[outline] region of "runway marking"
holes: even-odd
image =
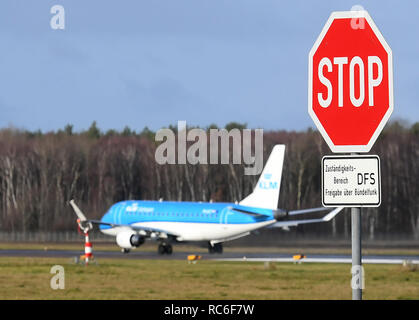
[[[239,262],[280,262],[311,263],[352,263],[352,258],[304,258],[300,260],[295,260],[292,258],[248,258],[244,257],[242,258],[230,258],[210,259],[218,261]],[[365,258],[361,260],[363,264],[405,264],[403,263],[419,264],[419,260],[401,259],[390,259],[382,258],[382,259]]]

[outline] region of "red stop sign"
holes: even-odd
[[[308,111],[319,130],[333,152],[368,152],[371,148],[393,111],[393,90],[392,53],[390,48],[369,15],[366,11],[349,11],[347,12],[333,12],[327,22],[309,54]]]

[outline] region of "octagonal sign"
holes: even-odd
[[[308,111],[323,137],[333,152],[369,152],[390,116],[393,110],[393,82],[392,51],[369,15],[367,11],[348,11],[332,13],[309,54]]]

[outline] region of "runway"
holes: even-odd
[[[227,261],[234,262],[232,261],[240,262],[238,261],[259,262],[278,262],[311,263],[344,263],[351,264],[352,260],[350,256],[317,255],[310,255],[302,259],[297,260],[292,257],[266,258],[250,258],[244,257],[240,259],[236,258],[228,258],[214,259],[220,261]],[[362,259],[362,264],[419,264],[419,257],[415,256],[414,257],[410,256],[364,256]]]
[[[192,254],[196,254],[200,255],[202,260],[228,261],[231,262],[263,262],[267,261],[274,262],[289,262],[316,263],[351,263],[351,255],[318,254],[307,254],[306,257],[298,261],[293,258],[294,253],[284,254],[275,253],[241,252],[225,252],[222,254],[213,254],[198,252],[178,252],[174,251],[172,255],[160,255],[156,252],[135,250],[127,254],[124,254],[118,251],[102,251],[98,250],[93,252],[95,259],[100,260],[101,258],[126,259],[136,259],[143,260],[147,259],[156,260],[186,260],[188,255]],[[0,257],[31,257],[64,258],[71,258],[80,257],[84,252],[76,250],[36,250],[14,249],[8,250],[0,250]],[[402,264],[406,263],[419,264],[419,255],[365,255],[363,258],[363,264]]]

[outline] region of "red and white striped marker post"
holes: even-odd
[[[88,227],[90,226],[83,227],[81,224],[81,220],[79,219],[77,219],[78,227],[79,230],[78,230],[81,235],[82,233],[82,231],[85,238],[85,256],[84,254],[85,260],[85,265],[87,266],[89,262],[89,260],[93,257],[92,252],[92,245],[89,239],[89,237],[88,233],[90,228]]]
[[[89,260],[92,256],[92,245],[89,239],[88,231],[87,231],[83,234],[85,234],[85,265],[88,265],[89,261]]]

